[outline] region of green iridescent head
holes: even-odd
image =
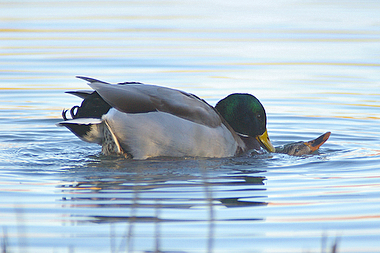
[[[269,139],[266,128],[266,114],[263,106],[257,98],[252,95],[248,94],[235,93],[230,95],[218,102],[215,108],[220,114],[228,123],[232,127],[234,131],[238,133],[256,138],[264,148],[271,152],[275,150]]]
[[[217,103],[216,108],[217,110],[236,132],[253,137],[261,135],[266,131],[266,114],[264,108],[258,99],[252,95],[246,94],[235,93],[228,96]]]

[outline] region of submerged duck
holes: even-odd
[[[115,154],[121,154],[134,159],[144,159],[152,157],[230,157],[240,155],[252,149],[259,150],[263,148],[270,152],[276,152],[269,139],[266,127],[266,114],[264,108],[258,99],[252,95],[240,93],[231,94],[217,103],[215,107],[211,106],[207,102],[192,94],[178,90],[164,87],[133,82],[112,84],[86,77],[77,77],[86,81],[93,91],[76,91],[68,92],[83,99],[81,106],[75,106],[70,109],[71,119],[67,118],[67,110],[63,110],[62,114],[63,120],[57,125],[66,127],[77,136],[84,141],[100,144],[104,155]]]
[[[326,132],[317,138],[310,141],[306,142],[301,141],[287,144],[282,146],[276,147],[275,148],[275,152],[278,153],[282,153],[294,156],[300,156],[304,155],[311,154],[319,149],[319,147],[325,143],[327,141],[331,134],[331,132]]]

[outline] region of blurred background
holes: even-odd
[[[378,252],[380,245],[379,165],[380,49],[380,1],[319,0],[227,1],[199,0],[117,1],[13,1],[1,0],[0,5],[0,231],[3,252],[291,252],[330,252],[337,239],[338,252]],[[81,100],[64,91],[90,88],[75,75],[87,76],[110,82],[137,81],[180,89],[196,94],[213,105],[224,96],[234,92],[248,92],[259,98],[267,111],[269,136],[276,146],[295,141],[308,141],[327,131],[333,132],[329,140],[315,155],[299,157],[276,154],[239,158],[213,159],[159,159],[144,161],[129,161],[121,158],[101,156],[99,146],[82,142],[66,129],[54,126],[61,120],[61,110],[80,104]]]

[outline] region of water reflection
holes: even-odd
[[[235,171],[227,168],[238,165],[221,159],[197,160],[193,159],[168,161],[159,160],[141,161],[133,161],[121,160],[110,170],[107,158],[98,163],[94,163],[87,167],[70,168],[70,172],[75,176],[76,183],[61,184],[58,188],[62,194],[62,208],[103,208],[135,210],[164,209],[196,209],[262,206],[268,203],[260,201],[244,201],[240,198],[247,198],[251,199],[264,196],[266,176],[262,176],[263,171],[251,168],[248,174],[248,169],[244,169],[244,175],[239,170],[241,162]],[[181,219],[168,219],[155,216],[105,215],[87,215],[88,221],[95,222],[109,222],[134,220],[134,222],[181,221],[208,221],[204,218],[194,217],[185,217]],[[81,222],[86,214],[81,214]]]
[[[133,244],[141,241],[141,230],[145,234],[142,250],[151,249],[145,235],[154,232],[151,241],[153,252],[163,252],[160,246],[166,236],[170,236],[174,240],[178,239],[178,235],[170,235],[171,231],[181,231],[181,227],[196,227],[205,233],[200,239],[205,241],[205,248],[208,253],[213,251],[217,223],[222,224],[226,222],[254,222],[261,221],[265,218],[261,216],[255,217],[255,213],[243,218],[238,215],[231,217],[220,217],[216,215],[217,210],[232,208],[252,208],[268,205],[263,201],[255,201],[255,198],[266,199],[265,170],[259,170],[255,168],[260,162],[253,159],[238,158],[230,159],[161,159],[142,161],[137,161],[99,156],[94,156],[92,162],[88,162],[86,166],[69,167],[61,171],[65,183],[57,186],[61,197],[59,201],[62,208],[70,210],[70,215],[67,220],[78,225],[95,224],[111,224],[110,237],[113,241],[111,247],[120,251],[125,249],[129,252],[133,252],[134,248]]]

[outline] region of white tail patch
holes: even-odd
[[[72,119],[64,121],[62,121],[56,124],[58,126],[64,126],[68,124],[85,125],[89,125],[100,124],[102,123],[101,119],[95,118],[78,118],[76,119]]]

